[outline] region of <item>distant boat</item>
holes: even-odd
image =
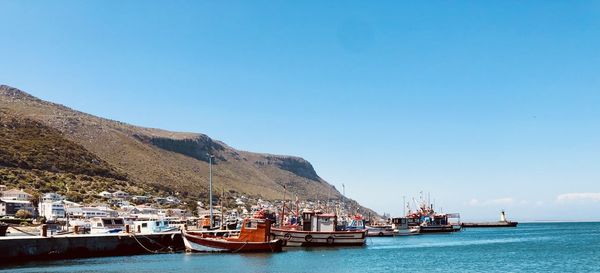
[[[286,226],[278,228],[274,228],[270,231],[274,237],[285,240],[285,246],[305,247],[324,246],[363,246],[366,242],[366,231],[363,220],[356,218],[352,221],[356,227],[343,230],[337,230],[337,216],[334,214],[325,214],[318,211],[304,211],[302,214],[302,221],[301,225]]]
[[[272,239],[270,234],[271,228],[271,221],[267,219],[262,219],[250,218],[244,220],[241,230],[238,236],[218,236],[210,235],[210,233],[189,231],[182,231],[185,246],[188,251],[197,252],[230,252],[234,253],[241,252],[278,252],[282,251],[283,241],[277,238]]]
[[[420,226],[409,226],[408,223],[408,219],[404,217],[400,217],[402,218],[392,218],[392,226],[394,234],[392,235],[397,236],[402,236],[419,235],[420,233]]]
[[[382,237],[401,236],[416,235],[420,234],[420,226],[408,226],[408,218],[391,218],[391,224],[385,225],[370,226],[366,226],[367,232],[367,237]]]
[[[391,225],[385,225],[381,226],[366,226],[367,232],[367,236],[372,237],[379,237],[394,236],[395,232],[395,231]]]
[[[500,221],[496,222],[491,222],[471,223],[463,223],[462,226],[466,228],[466,227],[471,228],[476,228],[497,227],[517,227],[518,223],[518,222],[514,221],[511,221],[507,220],[506,215],[504,210],[502,210],[500,214]]]
[[[457,232],[462,229],[459,213],[439,213],[435,211],[432,204],[421,197],[421,202],[417,203],[413,197],[413,201],[418,208],[414,213],[410,209],[406,215],[407,224],[409,228],[419,228],[419,232],[423,234],[430,233],[442,233]]]
[[[460,219],[460,214],[456,213],[448,214],[439,214],[434,212],[431,210],[429,211],[425,211],[419,212],[415,214],[411,214],[407,216],[408,222],[409,227],[418,227],[421,233],[442,233],[455,232],[460,231],[462,227],[460,223],[460,220],[456,221],[452,221],[451,219]]]

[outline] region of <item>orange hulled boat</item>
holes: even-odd
[[[230,252],[234,253],[241,252],[282,252],[283,240],[279,239],[271,239],[271,220],[267,219],[249,218],[244,220],[240,233],[236,236],[213,236],[214,233],[187,231],[183,231],[183,239],[187,250],[194,252]]]

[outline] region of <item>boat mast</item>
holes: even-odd
[[[213,203],[212,196],[212,158],[215,157],[211,154],[207,154],[209,158],[209,200],[210,220],[210,229],[214,228],[213,227],[213,206],[212,201]]]
[[[432,209],[431,199],[430,196],[430,192],[428,192],[428,198],[427,203],[429,204],[427,204],[429,208],[430,212]]]
[[[296,221],[298,225],[299,222],[299,201],[297,193],[296,194]]]
[[[221,229],[223,229],[224,219],[224,209],[223,205],[224,191],[224,186],[222,189],[222,194],[220,199],[221,215],[220,226],[221,224]]]
[[[403,194],[403,217],[406,217],[406,198]]]
[[[282,227],[284,223],[285,206],[286,187],[284,184],[283,189],[284,187],[283,200],[282,207],[281,220],[280,227]]]

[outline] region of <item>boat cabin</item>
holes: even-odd
[[[242,242],[266,242],[270,241],[271,225],[272,221],[268,219],[263,219],[249,218],[244,220],[240,233],[238,237],[231,238],[232,240]]]
[[[346,230],[351,230],[349,231],[356,230],[362,230],[366,229],[366,225],[365,220],[360,217],[354,217],[346,228]]]
[[[176,228],[180,230],[181,230],[185,229],[188,224],[188,221],[180,219],[172,218],[165,218],[165,219],[167,222],[169,227]]]
[[[302,223],[303,231],[318,231],[331,232],[336,231],[337,221],[337,216],[334,214],[324,214],[319,212],[309,211],[304,211],[302,218]]]
[[[173,231],[178,230],[178,228],[170,226],[168,220],[144,220],[142,221],[134,221],[133,223],[134,231],[137,233],[157,233]]]
[[[409,218],[406,218],[403,217],[399,218],[392,218],[392,228],[395,229],[401,230],[402,229],[408,229],[409,225]]]
[[[104,217],[98,218],[92,218],[90,222],[91,233],[117,233],[123,231],[125,227],[124,219],[116,217]]]

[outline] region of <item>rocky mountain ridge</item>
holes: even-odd
[[[203,134],[195,133],[174,132],[158,129],[140,127],[83,113],[58,104],[44,101],[13,87],[0,85],[0,106],[6,118],[25,120],[33,124],[38,124],[56,132],[67,142],[77,145],[110,167],[111,171],[122,176],[110,178],[121,181],[120,185],[127,185],[142,189],[151,189],[167,192],[191,199],[206,198],[208,186],[208,153],[215,156],[213,170],[214,185],[217,192],[237,193],[269,199],[280,199],[285,188],[288,194],[296,194],[303,199],[324,199],[328,196],[333,199],[338,199],[342,196],[335,188],[320,177],[309,162],[299,157],[256,153],[238,150]],[[16,167],[0,163],[1,167]],[[9,129],[5,134],[11,134]]]

